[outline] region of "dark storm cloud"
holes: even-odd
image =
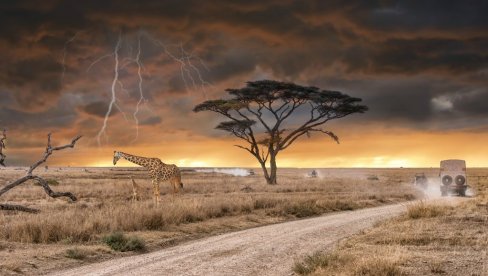
[[[93,102],[81,107],[80,110],[88,114],[98,116],[96,117],[104,118],[106,114],[109,107],[109,104],[106,102]],[[109,113],[109,117],[114,115],[118,113],[118,109],[113,108],[110,114]]]
[[[46,57],[34,57],[36,58],[25,59],[9,62],[3,62],[0,66],[0,83],[6,90],[10,90],[19,105],[23,107],[22,109],[26,111],[37,111],[49,105],[55,104],[57,99],[61,92],[61,82],[59,73],[60,67],[58,63]],[[8,56],[3,59],[9,61]]]
[[[486,100],[486,81],[488,37],[488,3],[484,1],[427,1],[414,3],[410,1],[359,1],[345,3],[341,1],[188,1],[66,1],[49,0],[40,4],[34,1],[11,1],[1,4],[0,13],[0,94],[9,93],[2,100],[1,121],[13,120],[16,115],[22,124],[59,113],[59,122],[52,117],[52,124],[61,126],[74,120],[73,116],[78,116],[80,127],[97,127],[97,118],[103,117],[107,110],[113,74],[113,55],[87,70],[93,61],[112,52],[119,33],[123,36],[122,62],[124,67],[120,72],[125,91],[117,85],[118,94],[132,105],[138,98],[136,71],[128,59],[133,58],[137,49],[137,36],[141,35],[144,87],[145,94],[151,103],[183,118],[190,113],[193,102],[183,105],[165,105],[166,96],[184,96],[190,80],[185,84],[179,64],[166,55],[153,39],[165,42],[176,57],[183,56],[181,45],[191,54],[202,58],[205,66],[196,59],[192,60],[204,78],[218,88],[209,88],[212,97],[222,96],[223,86],[242,84],[249,79],[265,76],[341,90],[362,98],[371,109],[364,117],[374,121],[401,120],[418,123],[440,120],[436,99],[440,97],[446,101],[445,114],[480,117],[486,113],[481,101]],[[83,96],[68,106],[80,112],[66,116],[59,102],[65,92]],[[147,125],[165,124],[172,121],[156,116],[148,118]],[[327,87],[334,81],[332,76],[341,78],[341,85]],[[133,106],[122,106],[125,111],[133,112]],[[62,57],[66,75],[62,78]],[[467,80],[476,79],[472,84]]]
[[[218,62],[214,63],[211,67],[206,74],[210,78],[215,81],[220,81],[225,80],[234,76],[242,74],[251,72],[255,67],[258,61],[257,53],[249,51],[248,49],[241,47],[237,47],[230,49],[223,49],[223,51],[219,53]]]
[[[488,100],[488,87],[485,87],[484,89],[467,92],[459,94],[453,96],[453,106],[454,110],[458,110],[466,114],[478,117],[488,117],[488,110],[487,106]]]
[[[485,13],[488,9],[488,3],[482,0],[470,1],[442,1],[390,1],[389,4],[375,8],[369,13],[367,17],[361,18],[361,22],[375,28],[389,30],[416,30],[431,27],[441,28],[462,29],[477,27],[488,27],[488,20]]]
[[[12,129],[24,129],[25,131],[29,131],[43,129],[47,129],[69,127],[76,119],[76,114],[72,110],[52,108],[42,112],[34,113],[36,114],[16,110],[8,108],[0,108],[0,115],[2,126]]]
[[[161,123],[162,121],[161,117],[157,116],[152,116],[154,117],[150,117],[140,122],[141,125],[146,125],[150,126],[153,125],[157,125]]]
[[[390,39],[378,45],[374,44],[370,47],[354,47],[346,51],[343,59],[350,71],[359,71],[376,73],[416,74],[423,71],[437,71],[446,72],[454,74],[463,74],[467,72],[475,72],[488,66],[488,55],[484,50],[488,45],[488,37],[464,40],[446,39]]]
[[[314,85],[329,87],[363,99],[363,103],[369,107],[369,111],[360,116],[345,118],[340,124],[346,122],[350,124],[373,123],[379,123],[394,127],[401,126],[414,129],[429,130],[438,130],[476,128],[486,125],[488,113],[486,106],[488,99],[488,92],[486,87],[480,88],[475,84],[463,84],[452,80],[432,79],[425,76],[417,76],[419,77],[360,80],[352,80],[340,78],[333,78],[325,80],[313,80]]]

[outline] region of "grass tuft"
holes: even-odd
[[[381,258],[375,257],[377,258],[370,258],[363,262],[357,265],[354,274],[360,276],[399,276],[406,275],[401,269],[397,260],[391,260],[387,258]]]
[[[443,274],[447,272],[443,269],[443,264],[440,262],[434,262],[430,264],[430,272],[434,274]]]
[[[448,206],[443,206],[431,204],[428,204],[423,201],[408,206],[407,212],[406,214],[407,218],[412,219],[429,218],[441,216],[445,215],[450,207]]]
[[[144,241],[139,238],[134,236],[130,237],[126,237],[122,232],[115,232],[106,236],[101,240],[109,246],[114,250],[123,252],[130,251],[144,251],[146,247]]]
[[[66,252],[65,256],[68,258],[74,259],[81,260],[85,259],[87,257],[87,253],[83,250],[80,249],[76,247],[75,248],[67,249]]]
[[[302,262],[298,262],[294,264],[293,271],[300,275],[308,275],[320,268],[325,268],[333,264],[338,262],[342,262],[342,261],[337,254],[326,254],[319,252],[313,254],[306,257]]]

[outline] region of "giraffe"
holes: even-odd
[[[113,164],[115,165],[120,158],[124,158],[128,161],[141,166],[147,169],[152,180],[154,197],[154,202],[158,205],[160,201],[160,193],[159,182],[169,180],[173,187],[173,192],[174,194],[179,192],[179,188],[183,188],[183,184],[181,181],[181,174],[179,169],[176,165],[163,163],[159,158],[150,158],[133,155],[118,151],[114,151]]]
[[[140,188],[139,186],[132,177],[130,177],[132,184],[132,193],[133,191],[132,200],[133,202],[141,200],[140,192]]]

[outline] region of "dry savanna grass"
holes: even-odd
[[[332,253],[317,252],[296,263],[294,268],[295,272],[301,275],[452,275],[488,275],[488,234],[486,230],[488,223],[488,180],[485,176],[478,179],[477,175],[487,175],[486,170],[477,169],[469,171],[468,180],[475,197],[470,199],[452,198],[445,202],[429,202],[423,201],[412,203],[407,207],[407,212],[402,216],[379,224],[375,227],[347,240],[340,243]]]
[[[46,198],[35,186],[27,186],[10,195],[6,200],[27,203],[32,207],[39,207],[43,212],[39,214],[8,213],[3,215],[0,236],[2,240],[33,243],[52,243],[68,240],[72,242],[85,242],[97,240],[100,234],[121,231],[167,230],[169,226],[202,221],[214,218],[247,214],[262,210],[269,216],[294,217],[299,218],[317,215],[333,211],[350,210],[387,203],[407,200],[415,198],[415,192],[407,186],[377,181],[372,182],[364,179],[351,179],[346,182],[341,179],[309,179],[302,177],[283,177],[280,185],[272,186],[264,184],[259,176],[247,178],[216,174],[205,175],[188,173],[185,183],[185,195],[166,194],[160,207],[153,205],[151,189],[147,179],[140,179],[146,188],[144,201],[134,203],[129,200],[131,195],[129,183],[122,175],[115,174],[113,179],[94,178],[90,179],[67,178],[58,180],[61,184],[55,187],[59,190],[72,191],[80,197],[80,202],[68,205],[65,201]],[[164,193],[170,193],[168,184],[162,186]],[[240,190],[246,187],[246,193]]]
[[[83,263],[137,253],[113,251],[104,241],[106,237],[118,233],[142,242],[145,249],[150,251],[173,245],[182,241],[214,234],[337,211],[350,210],[412,200],[422,195],[410,185],[411,172],[406,170],[352,170],[342,169],[319,170],[319,178],[306,178],[308,170],[290,169],[280,170],[278,185],[267,185],[258,171],[256,175],[244,177],[218,173],[206,173],[191,171],[183,171],[184,193],[173,197],[169,183],[161,184],[162,202],[158,208],[152,203],[152,186],[144,171],[133,168],[100,169],[96,168],[52,168],[45,172],[41,172],[42,177],[58,181],[53,188],[58,191],[71,191],[78,196],[79,202],[69,203],[62,199],[53,199],[46,196],[38,186],[31,184],[24,185],[1,197],[5,202],[18,203],[41,209],[39,214],[7,212],[0,213],[0,272],[4,274],[13,273],[38,273],[62,267],[76,266]],[[130,179],[131,175],[143,187],[142,200],[138,202],[131,202],[132,189]],[[21,175],[22,170],[1,170],[0,179],[5,182]],[[17,265],[3,265],[19,259],[21,255],[23,260]]]

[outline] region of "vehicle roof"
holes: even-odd
[[[448,160],[443,160],[440,162],[440,166],[443,167],[466,167],[466,164],[465,160],[454,159],[450,159]]]

